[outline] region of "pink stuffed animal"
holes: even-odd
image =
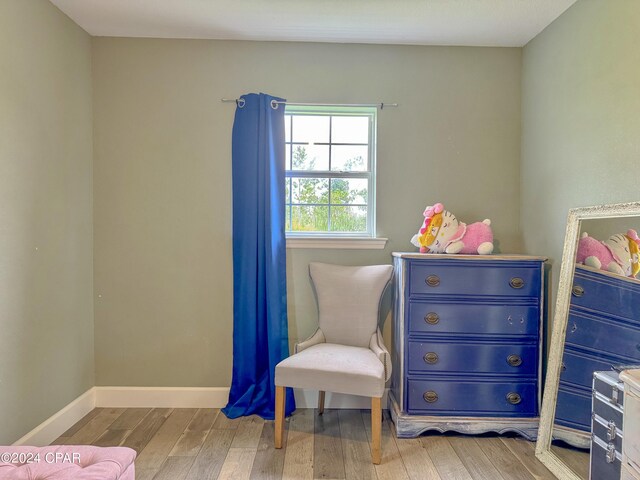
[[[468,225],[460,221],[450,212],[445,210],[441,202],[434,205],[427,207],[424,213],[425,219],[419,231],[411,240],[412,244],[420,248],[420,253],[477,254],[491,254],[494,248],[492,231],[490,227],[490,219]]]
[[[578,243],[576,262],[582,264],[628,277],[635,277],[640,270],[639,252],[640,250],[640,238],[635,230],[629,229],[626,234],[619,234],[613,235],[605,241],[599,241],[589,236],[585,231],[581,236]]]

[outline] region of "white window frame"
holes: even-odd
[[[336,171],[328,170],[317,171],[301,170],[292,171],[286,165],[285,178],[319,178],[323,179],[344,178],[363,178],[368,180],[367,199],[367,230],[363,232],[334,232],[330,231],[300,232],[286,231],[287,247],[294,248],[384,248],[387,239],[376,238],[376,144],[377,122],[377,109],[372,107],[286,105],[286,115],[343,116],[367,116],[369,121],[368,163],[366,172],[352,172]],[[289,151],[291,161],[295,145],[292,131],[290,140],[285,146]],[[331,141],[331,133],[329,142],[321,145],[337,145]],[[330,223],[330,209],[332,205],[329,200],[329,216],[328,220]],[[289,206],[291,197],[285,201]],[[286,121],[291,121],[286,116]]]

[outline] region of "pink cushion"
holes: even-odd
[[[64,445],[60,446],[38,447],[21,446],[17,447],[0,447],[0,480],[65,480],[69,479],[80,480],[135,480],[135,470],[134,461],[137,453],[130,448],[120,447],[102,447]]]

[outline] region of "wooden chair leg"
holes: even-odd
[[[325,391],[319,391],[318,402],[318,414],[321,415],[324,413],[325,393]]]
[[[373,464],[381,464],[381,437],[382,419],[381,398],[377,397],[372,397],[371,409],[372,435],[372,460]]]
[[[275,411],[275,448],[278,449],[282,448],[282,442],[284,425],[285,407],[285,386],[276,386]]]

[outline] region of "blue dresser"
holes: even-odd
[[[474,433],[514,431],[534,440],[537,434],[541,378],[544,281],[544,258],[512,255],[431,255],[394,252],[395,287],[393,341],[393,369],[389,407],[399,437],[414,437],[427,430],[451,431]]]
[[[579,447],[588,447],[591,440],[591,428],[592,380],[595,371],[610,371],[614,365],[640,364],[640,281],[616,275],[581,265],[576,265],[573,283],[561,373],[557,398],[554,437]]]

